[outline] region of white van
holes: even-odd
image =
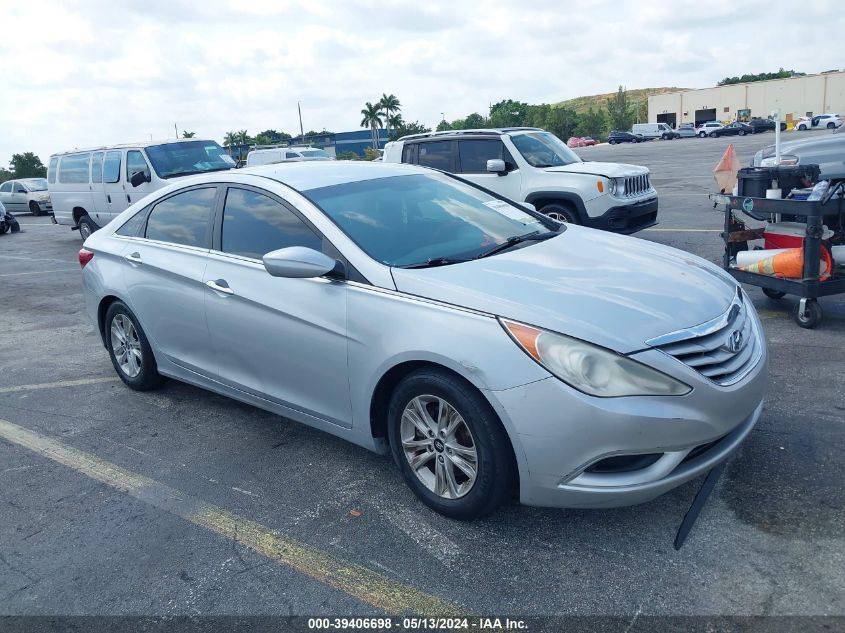
[[[640,135],[646,139],[653,139],[663,137],[664,133],[671,132],[672,128],[666,123],[640,123],[632,125],[632,134]]]
[[[192,139],[126,144],[63,152],[52,155],[49,162],[47,181],[56,223],[71,226],[74,230],[78,229],[83,240],[144,196],[169,184],[178,177],[234,168],[235,162],[216,141]]]
[[[327,160],[332,160],[332,156],[322,149],[310,147],[298,146],[296,147],[289,147],[258,149],[250,151],[247,156],[246,166],[253,166],[290,161]]]

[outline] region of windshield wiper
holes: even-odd
[[[474,258],[481,259],[501,252],[527,241],[542,241],[560,234],[558,231],[549,231],[541,233],[535,231],[525,235],[513,236],[509,238],[504,242],[493,247],[488,250],[481,253]]]
[[[439,257],[435,258],[430,258],[423,262],[419,262],[398,266],[399,268],[408,269],[413,269],[433,267],[462,263],[470,260],[467,259],[459,258],[452,258]]]

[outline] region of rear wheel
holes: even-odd
[[[615,139],[611,139],[607,142],[611,145],[615,145],[617,141]]]
[[[39,216],[43,214],[37,202],[33,200],[29,202],[29,210],[33,216]]]
[[[826,129],[833,129],[836,127],[834,123],[833,122],[829,122],[826,127],[828,128]]]
[[[401,381],[392,395],[388,411],[388,430],[392,454],[406,482],[422,502],[435,511],[456,519],[474,519],[490,514],[512,495],[516,478],[510,440],[495,413],[477,390],[457,377],[439,369],[424,369],[411,374]]]
[[[578,217],[574,210],[567,205],[559,203],[547,205],[541,208],[540,212],[547,216],[560,222],[571,224],[580,224]]]
[[[92,234],[98,229],[93,222],[87,214],[81,216],[78,221],[79,232],[82,239],[84,242]]]
[[[709,135],[710,138],[715,138],[719,135],[715,132],[711,132]]]
[[[108,309],[104,324],[106,344],[113,366],[123,382],[133,390],[146,391],[157,386],[164,380],[157,370],[156,361],[146,336],[133,312],[123,302],[115,301]]]
[[[706,137],[706,133],[702,131],[697,135],[701,138],[705,138]]]
[[[738,133],[739,136],[744,136],[746,134],[745,130],[741,129]]]

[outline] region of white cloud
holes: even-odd
[[[797,10],[791,4],[758,0],[655,3],[576,0],[513,2],[479,1],[410,3],[385,0],[358,0],[345,2],[207,1],[116,2],[112,0],[61,0],[23,3],[4,11],[0,53],[4,68],[0,102],[0,166],[5,166],[13,152],[34,151],[45,161],[52,152],[71,148],[172,136],[174,125],[220,141],[227,130],[298,130],[296,103],[301,100],[305,129],[358,130],[362,105],[386,92],[399,96],[405,118],[435,125],[443,111],[448,119],[459,118],[506,97],[535,104],[614,90],[621,83],[631,88],[661,86],[706,87],[725,76],[789,68],[811,73],[838,67],[845,57],[842,39],[845,15],[835,1],[818,0]]]

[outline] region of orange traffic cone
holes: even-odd
[[[739,268],[738,270],[783,278],[796,279],[803,279],[803,263],[804,257],[803,248],[795,248],[782,251],[772,256]],[[829,278],[832,262],[830,254],[826,248],[822,247],[820,251],[821,260],[819,280],[824,281]]]
[[[720,161],[714,170],[714,176],[721,193],[731,194],[737,183],[737,173],[740,168],[740,163],[733,144],[729,144],[725,152]]]

